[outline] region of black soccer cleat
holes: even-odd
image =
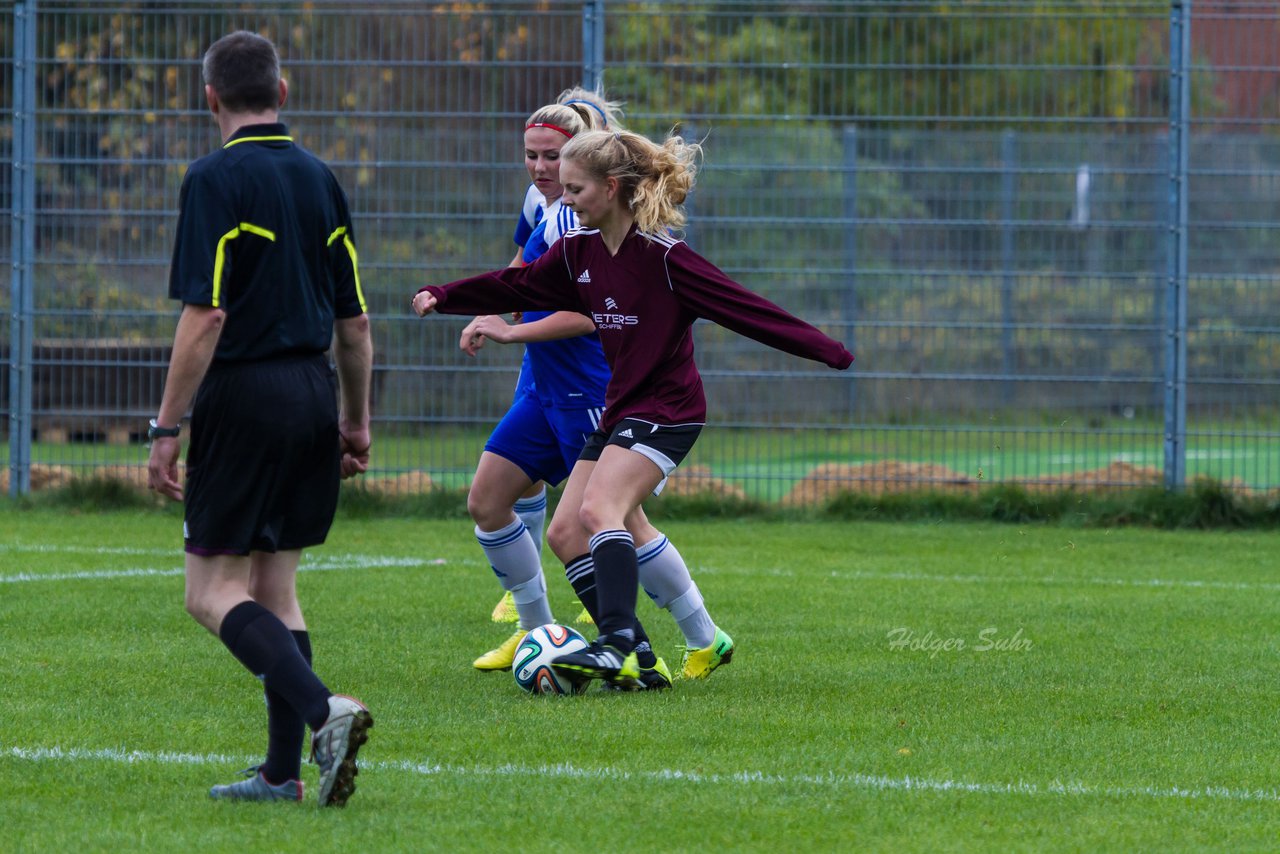
[[[626,653],[598,639],[585,649],[559,656],[551,661],[554,670],[570,679],[602,679],[615,686],[632,691],[640,686],[640,670],[635,652]]]

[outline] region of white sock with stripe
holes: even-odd
[[[476,527],[475,533],[490,565],[504,589],[511,592],[518,611],[520,628],[528,630],[554,621],[550,609],[538,550],[524,522],[518,519],[498,531],[485,532]]]
[[[513,510],[516,514],[525,524],[536,547],[541,555],[547,504],[545,484],[537,496],[526,498],[521,498],[514,503]]]
[[[701,648],[711,645],[715,638],[716,627],[705,607],[701,594],[678,550],[664,535],[660,535],[637,549],[638,568],[640,584],[656,605],[669,611],[684,635],[688,647]]]

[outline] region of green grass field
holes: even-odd
[[[0,642],[6,662],[0,759],[0,849],[20,851],[424,851],[1274,850],[1280,827],[1276,711],[1280,643],[1273,602],[1280,587],[1274,532],[1197,533],[965,524],[670,522],[663,526],[691,563],[715,618],[739,642],[735,661],[703,683],[680,682],[666,694],[540,698],[521,694],[507,674],[479,674],[468,663],[506,633],[486,619],[498,591],[464,521],[339,518],[328,546],[310,552],[300,582],[322,678],[368,702],[376,720],[355,795],[346,809],[214,803],[205,791],[261,758],[265,717],[258,683],[182,611],[178,516],[154,511],[93,515],[0,506]],[[667,660],[678,659],[678,633],[669,617],[642,602],[641,613]],[[577,613],[566,583],[548,566],[553,605],[564,619]]]

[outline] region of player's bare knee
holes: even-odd
[[[582,553],[582,551],[572,551],[575,541],[580,540],[581,536],[576,531],[572,530],[573,525],[556,516],[552,520],[546,529],[546,539],[549,546],[558,559],[564,562],[572,559]]]
[[[585,500],[579,510],[579,520],[583,528],[587,531],[593,533],[620,526],[615,525],[612,520],[612,514],[607,513],[597,504]]]
[[[204,591],[187,588],[184,597],[184,607],[188,614],[198,623],[213,632],[217,633],[220,620],[215,620],[213,604],[210,597],[204,594]]]
[[[509,522],[508,518],[512,513],[510,504],[503,506],[497,506],[488,496],[485,490],[472,489],[467,495],[467,510],[472,519],[481,530],[488,531],[498,530]]]

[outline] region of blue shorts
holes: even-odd
[[[485,450],[507,459],[521,468],[532,482],[545,481],[554,487],[567,477],[577,459],[588,436],[597,429],[604,408],[570,409],[544,406],[534,393],[519,396],[494,430],[485,446]]]

